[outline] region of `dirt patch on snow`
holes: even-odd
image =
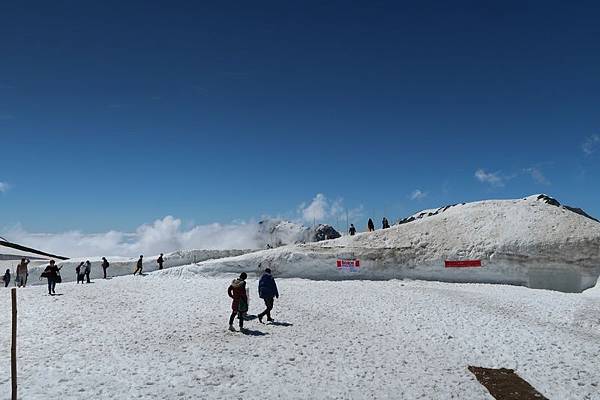
[[[514,370],[502,368],[500,369],[493,369],[470,366],[468,368],[476,377],[479,382],[488,389],[490,393],[495,399],[500,400],[548,400],[527,382],[517,375]]]

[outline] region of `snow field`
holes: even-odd
[[[56,290],[64,296],[47,296],[43,285],[19,290],[19,385],[21,398],[102,399],[195,399],[199,398],[290,399],[364,399],[491,399],[488,393],[467,369],[468,365],[512,368],[541,392],[552,399],[600,399],[600,298],[499,285],[461,284],[415,281],[313,281],[297,279],[278,279],[281,297],[276,301],[273,316],[281,325],[260,325],[257,320],[245,322],[250,335],[226,332],[230,303],[226,290],[233,277],[175,279],[157,273],[142,277],[121,277],[88,285],[62,284]],[[0,312],[0,393],[9,393],[10,312]],[[247,279],[251,289],[250,314],[256,314],[264,308],[256,293],[256,278]],[[8,290],[0,290],[1,309],[8,310],[10,299]]]

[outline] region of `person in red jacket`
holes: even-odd
[[[238,315],[240,332],[244,332],[243,323],[244,319],[243,314],[248,311],[248,301],[246,291],[246,282],[247,274],[243,271],[238,278],[233,280],[231,284],[228,288],[228,294],[231,299],[232,297],[232,312],[229,319],[229,331],[235,331],[233,324],[236,315]]]

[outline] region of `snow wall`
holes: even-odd
[[[536,195],[517,200],[494,200],[463,204],[445,208],[443,212],[386,229],[322,242],[287,246],[271,250],[266,250],[240,256],[202,262],[161,272],[168,276],[215,275],[245,272],[258,274],[268,267],[279,277],[294,277],[323,280],[368,279],[377,280],[403,278],[433,280],[452,282],[500,283],[569,292],[580,292],[596,285],[600,271],[600,223],[563,207],[546,203]],[[482,267],[458,268],[445,268],[445,262],[449,260],[481,260]],[[337,269],[337,259],[358,259],[361,266],[353,272]]]
[[[165,268],[171,268],[203,261],[211,259],[216,259],[241,255],[251,252],[253,250],[182,250],[163,255]],[[90,275],[91,279],[98,279],[103,277],[103,273],[101,265],[102,261],[100,257],[93,258],[76,258],[63,261],[57,261],[57,265],[61,268],[61,275],[63,282],[76,281],[76,274],[75,269],[80,262],[88,260],[92,263]],[[132,274],[136,267],[138,258],[110,257],[106,257],[110,264],[106,274],[111,277]],[[47,282],[44,278],[40,281],[39,277],[48,264],[48,260],[31,260],[28,268],[29,272],[28,285],[33,285]],[[143,267],[143,273],[159,270],[156,262],[158,255],[144,258]],[[20,260],[0,261],[3,273],[6,268],[11,268],[11,285],[14,285],[15,272],[16,266]]]

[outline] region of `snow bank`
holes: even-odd
[[[216,259],[241,255],[249,252],[252,250],[182,250],[170,253],[164,255],[164,268],[171,268],[179,266],[186,265],[211,259]],[[75,267],[81,262],[88,260],[92,263],[90,278],[95,279],[103,277],[103,273],[101,265],[102,261],[100,256],[91,258],[76,258],[65,261],[57,261],[57,265],[61,268],[61,276],[64,282],[72,281],[76,281]],[[132,274],[135,269],[138,258],[114,257],[106,257],[110,264],[106,274],[111,277]],[[28,284],[33,284],[46,283],[46,280],[39,281],[40,275],[48,264],[48,260],[31,260],[29,267],[29,275]],[[144,257],[143,273],[158,270],[158,265],[156,262],[158,255],[156,256]],[[10,264],[6,261],[0,262],[0,267],[10,268],[14,280],[15,268],[19,261],[11,260]]]
[[[592,297],[596,297],[600,298],[600,280],[599,278],[595,286],[591,288],[584,291],[583,293],[588,296]]]
[[[455,282],[502,283],[569,292],[580,292],[595,285],[600,274],[600,223],[563,207],[547,203],[543,197],[535,195],[520,200],[494,200],[455,205],[437,213],[427,213],[427,218],[422,218],[371,233],[364,233],[316,243],[292,245],[235,257],[208,261],[162,272],[169,275],[184,276],[192,274],[215,275],[242,271],[259,273],[269,266],[279,277],[294,277],[325,280],[411,278]],[[444,268],[445,260],[477,259],[482,261],[481,268]],[[341,258],[359,259],[361,264],[357,272],[338,271],[336,260]]]

